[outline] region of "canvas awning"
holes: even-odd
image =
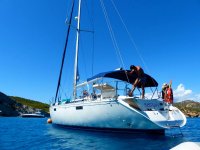
[[[129,74],[130,72],[130,70],[118,70],[116,71],[112,71],[100,73],[92,77],[87,79],[88,82],[97,78],[105,77],[112,78],[128,82],[129,83],[133,84],[137,78],[138,77],[137,74]],[[149,75],[148,74],[144,74],[144,76],[146,79],[145,87],[157,87],[158,85],[157,81]],[[141,84],[138,84],[137,88],[141,88]]]

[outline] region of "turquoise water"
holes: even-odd
[[[0,150],[10,150],[14,149],[16,150],[20,149],[21,150],[25,149],[38,150],[44,149],[53,150],[88,150],[127,150],[133,149],[140,150],[166,150],[171,148],[179,143],[187,141],[200,142],[200,118],[189,118],[186,126],[182,128],[183,137],[171,137],[172,132],[168,130],[165,136],[150,135],[138,134],[128,134],[110,133],[106,133],[86,131],[59,128],[46,123],[47,118],[6,118],[0,117]],[[177,133],[179,131],[175,130],[173,131]]]

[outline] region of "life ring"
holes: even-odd
[[[165,101],[169,103],[173,103],[173,92],[171,87],[169,87],[166,89],[165,100]]]

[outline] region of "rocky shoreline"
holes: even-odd
[[[34,113],[39,109],[35,108],[25,105],[22,104],[17,102],[13,99],[4,94],[5,93],[0,92],[0,116],[9,117],[14,117],[21,116],[21,114],[30,113]],[[41,113],[44,115],[48,117],[49,115],[48,113],[42,110],[41,109]]]
[[[196,117],[200,117],[200,103],[198,102],[193,101],[189,100],[184,100],[186,101],[175,103],[174,106],[175,106],[181,110],[185,115],[186,117],[190,117],[192,118]]]

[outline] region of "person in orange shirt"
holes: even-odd
[[[137,78],[133,84],[132,90],[130,91],[129,96],[133,96],[133,93],[135,89],[139,83],[141,84],[142,92],[142,99],[146,98],[145,97],[145,91],[144,87],[145,87],[146,78],[145,78],[143,69],[139,66],[137,66],[131,65],[130,68],[131,71],[130,74],[136,73],[137,74]]]

